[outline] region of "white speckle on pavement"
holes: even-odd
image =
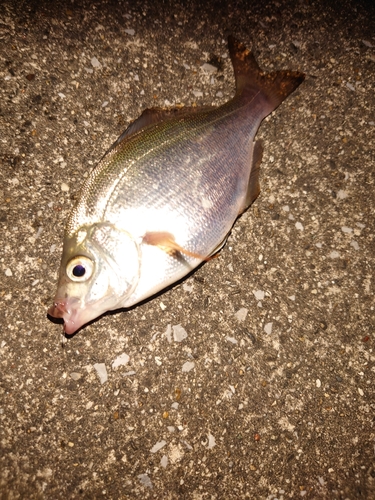
[[[271,335],[272,331],[273,324],[274,323],[270,322],[266,324],[265,324],[264,328],[264,332],[269,335],[270,333]]]
[[[91,60],[91,65],[96,68],[100,68],[102,66],[98,59],[96,57],[92,57]]]
[[[195,363],[193,362],[188,361],[184,363],[182,367],[182,372],[188,372],[195,368]]]
[[[108,377],[108,376],[105,364],[103,363],[95,363],[93,366],[93,367],[97,373],[98,376],[101,384],[103,384],[107,381]]]
[[[337,199],[342,199],[340,200],[347,198],[348,196],[347,192],[343,190],[339,190],[337,193]]]
[[[246,308],[240,308],[235,314],[236,319],[240,322],[243,322],[246,318],[248,311],[248,309]]]
[[[265,296],[265,292],[262,290],[255,290],[257,291],[253,291],[254,296],[257,301],[261,301],[263,300]]]
[[[115,369],[120,366],[126,365],[129,361],[130,358],[129,357],[126,353],[123,353],[118,356],[115,359],[112,363],[112,369]]]
[[[216,441],[214,436],[210,433],[207,434],[208,438],[208,442],[207,447],[208,449],[212,449],[215,445],[216,447]]]
[[[181,342],[188,337],[188,335],[185,329],[179,324],[172,327],[173,331],[173,337],[175,342]]]
[[[172,341],[172,328],[171,324],[168,324],[165,333],[164,331],[164,336],[166,337],[168,342],[171,343]]]
[[[340,257],[340,252],[333,250],[335,251],[332,251],[329,255],[330,258],[332,259],[336,259]]]
[[[156,453],[157,452],[164,447],[167,443],[165,440],[162,440],[158,442],[151,448],[150,452],[152,453]]]
[[[238,343],[237,339],[236,339],[233,337],[228,336],[227,335],[226,340],[234,344],[237,344]]]
[[[211,74],[212,74],[216,73],[218,70],[216,67],[208,63],[204,63],[204,64],[199,67],[206,73]]]
[[[153,487],[152,482],[150,478],[147,474],[139,474],[138,477],[142,485],[148,488],[152,489]]]

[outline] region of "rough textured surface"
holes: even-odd
[[[375,97],[375,12],[371,2],[279,2],[251,6],[246,2],[189,3],[188,7],[170,2],[4,2],[0,13],[1,239],[0,296],[1,339],[0,482],[1,498],[164,498],[209,499],[232,498],[375,498],[374,444],[375,374],[374,331],[375,200],[374,191]],[[261,66],[306,71],[308,80],[260,127],[265,149],[261,178],[263,191],[253,207],[238,221],[220,257],[203,266],[187,280],[162,295],[131,310],[105,316],[62,344],[62,327],[47,320],[46,311],[55,290],[64,224],[79,186],[91,168],[132,119],[148,106],[175,104],[221,104],[233,93],[234,83],[225,41],[230,32],[253,48]]]

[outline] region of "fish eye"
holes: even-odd
[[[68,264],[66,268],[66,273],[69,279],[73,280],[71,281],[82,282],[87,281],[93,274],[94,265],[91,259],[83,256],[77,256],[72,259]]]

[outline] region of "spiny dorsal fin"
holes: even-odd
[[[177,117],[181,117],[199,112],[212,110],[214,108],[210,106],[204,106],[202,107],[185,107],[163,108],[151,108],[145,109],[139,117],[133,121],[111,146],[107,151],[104,156],[106,155],[115,148],[126,138],[127,138],[149,126],[161,122],[171,120]]]

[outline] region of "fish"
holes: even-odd
[[[63,319],[65,335],[70,335],[108,311],[131,307],[149,298],[185,277],[201,264],[215,256],[224,245],[237,218],[249,208],[260,192],[259,171],[263,150],[262,142],[255,137],[262,120],[271,113],[303,82],[305,75],[301,72],[288,70],[271,72],[265,72],[259,67],[253,54],[243,43],[230,35],[228,45],[237,88],[234,97],[221,106],[187,107],[166,109],[158,108],[146,109],[118,138],[86,179],[69,216],[65,228],[57,291],[48,313],[50,317]]]

